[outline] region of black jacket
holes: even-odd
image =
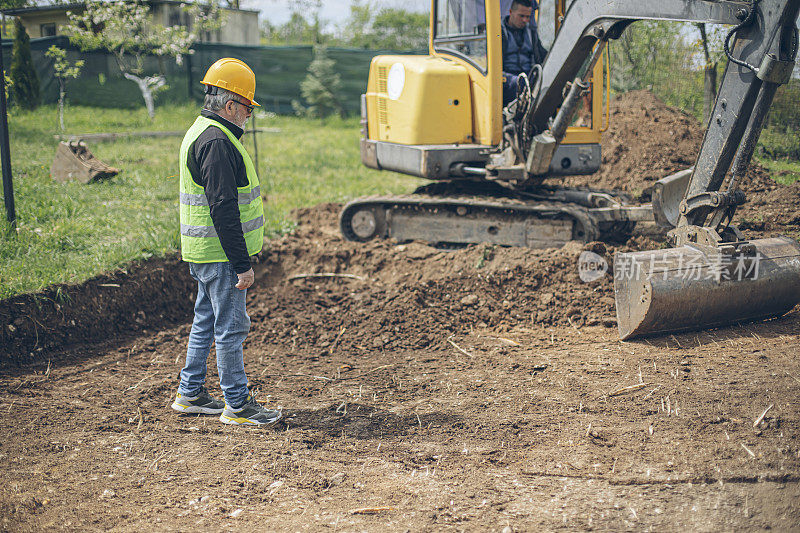
[[[223,131],[216,127],[209,127],[201,133],[189,149],[187,159],[187,165],[195,183],[204,188],[210,209],[210,215],[222,247],[234,271],[238,274],[248,271],[251,266],[241,226],[240,214],[238,206],[238,187],[246,186],[248,182],[245,164],[242,156]],[[218,122],[228,129],[237,138],[241,138],[244,130],[213,112],[204,109],[200,115]]]

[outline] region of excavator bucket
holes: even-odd
[[[691,177],[693,167],[686,169],[656,181],[652,191],[652,206],[654,218],[658,225],[665,228],[671,228],[676,226],[680,215],[679,206],[683,198]]]
[[[800,244],[787,236],[748,241],[748,255],[724,254],[724,250],[710,252],[708,248],[690,245],[669,249],[616,254],[614,260],[614,285],[619,334],[622,340],[640,336],[709,328],[780,316],[792,310],[800,301]]]
[[[119,173],[119,169],[114,168],[95,158],[84,142],[69,141],[71,142],[60,142],[53,162],[51,166],[51,177],[58,181],[78,180],[84,183],[92,181],[106,179],[114,176]]]

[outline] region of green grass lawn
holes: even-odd
[[[756,157],[756,161],[763,166],[769,171],[772,178],[779,183],[787,185],[800,180],[800,161],[795,161],[784,159],[773,160],[766,158]]]
[[[103,162],[122,170],[117,177],[101,183],[59,183],[50,178],[49,171],[57,146],[57,111],[51,105],[29,113],[14,109],[9,117],[12,161],[17,217],[17,235],[12,234],[3,214],[0,224],[0,300],[21,293],[35,292],[55,283],[77,283],[140,258],[161,256],[177,251],[179,243],[177,157],[181,138],[141,138],[89,143],[90,150]],[[257,127],[280,128],[280,133],[260,133],[258,169],[265,201],[266,230],[272,235],[292,229],[287,216],[291,209],[329,201],[340,202],[365,194],[406,193],[421,183],[416,179],[393,173],[370,170],[360,165],[358,119],[309,120],[292,117],[274,116],[257,119]],[[66,134],[84,133],[169,130],[186,130],[198,112],[197,106],[159,106],[155,120],[150,122],[144,109],[128,110],[70,107],[66,110]],[[252,156],[252,136],[246,136],[245,144]]]

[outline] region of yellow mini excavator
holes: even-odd
[[[800,0],[554,0],[554,39],[545,61],[520,76],[515,100],[502,107],[502,17],[510,0],[432,0],[429,55],[386,55],[373,58],[366,94],[362,96],[362,161],[367,167],[401,172],[433,181],[410,195],[360,198],[347,204],[340,213],[340,228],[346,239],[361,241],[381,237],[449,244],[486,242],[513,246],[554,247],[571,240],[592,241],[628,231],[638,221],[654,220],[668,229],[669,249],[617,254],[614,259],[614,283],[620,338],[725,325],[784,314],[800,302],[800,244],[786,237],[747,240],[731,222],[735,209],[746,200],[736,184],[745,173],[777,87],[790,79],[798,49],[797,21]],[[728,62],[695,166],[656,182],[651,205],[632,205],[629,198],[615,191],[558,187],[543,182],[549,176],[590,174],[600,169],[600,139],[608,118],[606,45],[637,20],[705,22],[731,26],[724,44]],[[539,19],[540,30],[548,23]]]

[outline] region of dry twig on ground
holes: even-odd
[[[317,278],[340,278],[353,279],[361,281],[364,281],[365,278],[356,275],[343,273],[308,273],[304,274],[299,274],[288,277],[286,281],[292,281],[300,279]]]
[[[349,512],[352,514],[376,514],[382,512],[395,510],[393,507],[385,506],[387,507],[381,507],[361,508],[353,509]]]
[[[740,443],[742,447],[751,457],[755,458],[756,456],[754,452],[747,447],[744,443]]]
[[[462,348],[453,341],[451,340],[453,336],[449,337],[448,337],[447,341],[454,347],[459,351],[464,354],[471,358],[475,357],[474,356]]]
[[[767,413],[773,408],[773,404],[770,404],[761,414],[759,417],[757,417],[753,424],[753,427],[757,427],[759,424],[764,418]]]
[[[639,390],[647,386],[649,383],[640,383],[628,386],[617,389],[607,394],[609,397],[623,394]]]

